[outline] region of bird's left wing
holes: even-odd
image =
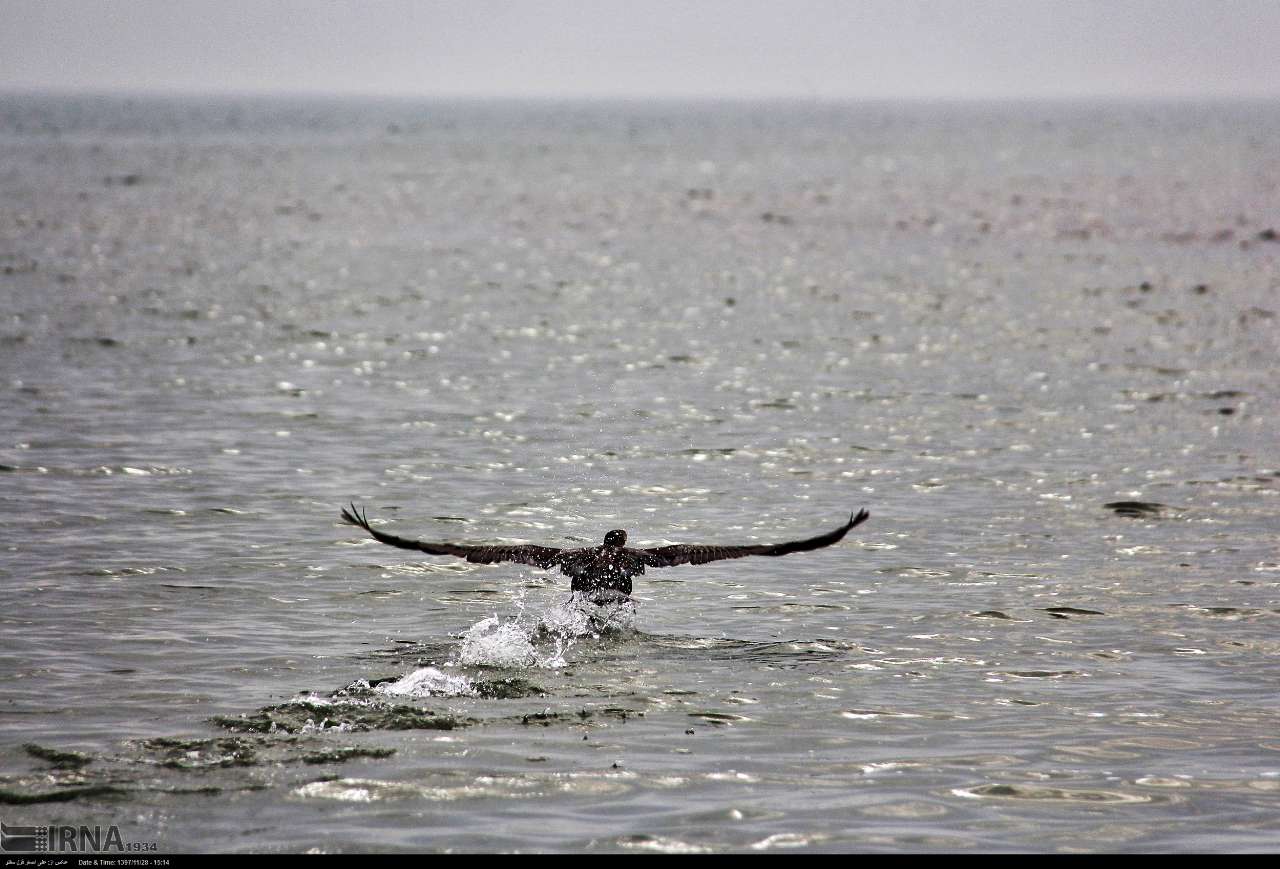
[[[481,546],[441,543],[430,543],[403,538],[376,530],[369,523],[366,515],[352,504],[349,510],[344,508],[341,513],[342,519],[348,523],[363,529],[379,542],[402,549],[415,550],[434,555],[446,555],[463,558],[470,562],[477,563],[515,562],[546,569],[557,566],[564,551],[556,548],[528,545],[499,545]]]
[[[847,523],[830,532],[810,538],[782,543],[732,546],[696,545],[682,544],[637,550],[642,556],[646,566],[665,567],[688,563],[693,564],[702,564],[713,561],[751,556],[779,556],[826,547],[839,541],[854,527],[867,520],[870,514],[864,509],[852,516]]]

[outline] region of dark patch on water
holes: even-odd
[[[1117,791],[1085,789],[1070,789],[1014,784],[988,784],[964,789],[962,793],[977,797],[1060,802],[1104,803],[1135,803],[1164,802],[1166,799],[1147,795],[1138,795]]]
[[[720,726],[726,726],[748,721],[751,721],[748,717],[731,713],[727,713],[715,711],[697,711],[688,713],[688,716],[700,719],[709,724]]]
[[[598,718],[612,718],[622,722],[631,717],[645,718],[645,711],[613,706],[597,709],[583,708],[575,712],[545,710],[524,714],[515,719],[503,719],[516,721],[525,726],[539,726],[548,727],[554,724],[583,724]]]
[[[476,677],[469,680],[470,692],[465,695],[485,699],[504,700],[547,695],[546,689],[522,677],[501,677],[489,679]],[[359,698],[376,701],[385,700],[385,696],[373,690],[379,685],[397,682],[405,676],[399,675],[359,680],[330,694],[330,698]]]
[[[35,758],[45,761],[55,768],[67,770],[78,769],[92,762],[92,758],[80,752],[50,748],[34,743],[27,743],[22,746],[27,754]]]
[[[122,795],[127,791],[112,785],[88,785],[61,788],[50,790],[17,790],[0,787],[0,804],[19,805],[28,805],[46,803],[67,802],[83,798],[112,795]]]
[[[1225,606],[1203,606],[1185,603],[1170,604],[1171,607],[1185,609],[1199,615],[1233,621],[1249,618],[1264,614],[1262,610],[1251,608],[1245,608]]]
[[[303,755],[302,759],[304,763],[316,765],[321,764],[341,763],[348,760],[360,758],[381,759],[392,756],[396,750],[392,748],[387,748],[352,746],[343,746],[314,752]]]
[[[1118,515],[1129,518],[1146,518],[1160,515],[1169,509],[1166,505],[1154,502],[1134,501],[1117,501],[1104,504],[1105,508],[1112,510]]]
[[[1106,615],[1105,612],[1067,606],[1062,607],[1052,607],[1044,608],[1044,611],[1057,618],[1068,618],[1073,615]]]
[[[156,763],[167,768],[187,770],[253,766],[259,764],[258,749],[266,745],[274,747],[285,743],[277,741],[268,742],[238,738],[204,739],[187,739],[172,737],[159,737],[144,741],[141,745],[152,754]]]
[[[65,801],[90,796],[123,793],[127,790],[156,790],[167,793],[220,793],[224,787],[205,785],[196,788],[164,786],[157,788],[151,779],[140,781],[112,774],[108,769],[122,763],[132,766],[142,764],[186,774],[213,774],[217,771],[277,766],[298,763],[313,765],[341,763],[354,759],[383,759],[395,754],[395,748],[357,745],[324,745],[325,737],[318,735],[307,737],[279,733],[208,738],[180,736],[154,738],[127,743],[124,755],[95,758],[109,767],[93,776],[64,768],[36,779],[19,780],[16,787],[0,788],[0,802],[25,803]],[[258,789],[263,785],[238,779],[237,790]],[[78,754],[78,761],[82,766],[95,759]],[[32,755],[44,758],[50,751],[42,749]]]
[[[215,716],[209,720],[223,729],[240,734],[303,734],[327,732],[354,732],[400,730],[449,730],[484,723],[477,719],[420,707],[410,702],[398,702],[375,690],[377,686],[398,681],[404,676],[382,676],[358,680],[323,697],[309,697],[263,707],[254,713]],[[465,696],[488,700],[510,700],[547,695],[543,687],[521,677],[475,678],[470,681],[470,690]],[[252,749],[250,745],[228,742],[218,747],[232,753],[227,757],[250,759]]]
[[[536,725],[546,727],[556,723],[579,723],[588,716],[585,709],[576,714],[570,713],[544,711],[531,713],[521,716],[520,723],[525,726]]]
[[[541,687],[524,679],[515,677],[489,680],[477,679],[472,682],[476,695],[484,699],[517,699],[532,696],[545,696],[547,692]]]
[[[457,717],[411,706],[370,701],[317,703],[303,700],[268,706],[255,713],[236,716],[213,716],[211,722],[227,730],[238,733],[296,733],[331,730],[346,731],[391,730],[450,730],[476,723],[473,719]]]

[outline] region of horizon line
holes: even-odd
[[[843,94],[839,95],[764,93],[760,94],[715,92],[641,94],[629,92],[532,93],[392,91],[372,89],[254,89],[163,87],[80,87],[2,83],[0,87],[0,98],[15,96],[65,98],[167,99],[182,98],[218,100],[252,99],[355,100],[414,102],[494,102],[544,104],[564,103],[771,104],[826,105],[871,104],[953,104],[1104,103],[1111,104],[1280,102],[1280,92],[1191,93],[1187,92],[1122,93],[1078,92],[985,94],[946,93],[926,94]]]

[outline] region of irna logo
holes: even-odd
[[[13,826],[0,822],[0,850],[7,852],[81,852],[126,851],[118,826],[112,825],[107,827],[58,825],[50,826]]]

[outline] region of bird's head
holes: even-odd
[[[627,535],[625,530],[611,530],[604,536],[604,546],[624,547],[626,543]]]

